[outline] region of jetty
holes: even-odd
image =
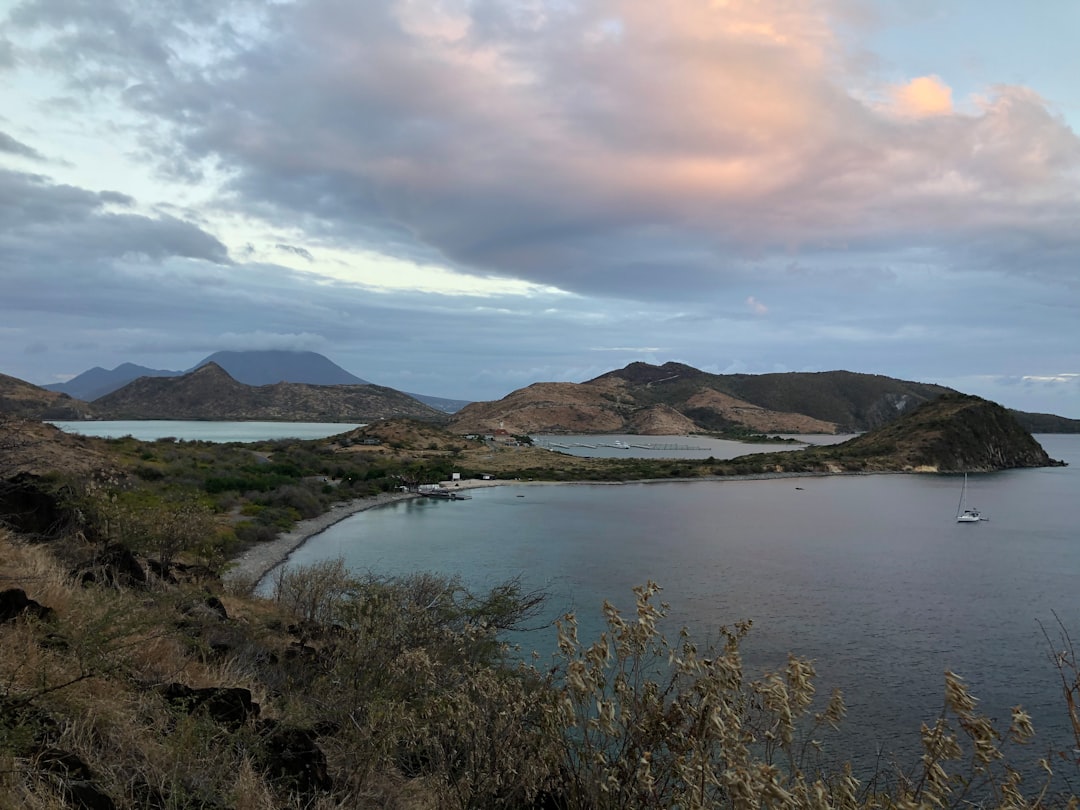
[[[423,497],[450,500],[465,500],[472,499],[470,495],[446,487],[435,485],[421,485],[416,492]]]

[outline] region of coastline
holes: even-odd
[[[416,493],[393,492],[339,503],[326,512],[315,517],[297,522],[291,530],[281,534],[272,541],[256,544],[230,561],[229,568],[223,576],[224,581],[250,580],[255,587],[275,568],[287,559],[289,555],[308,540],[335,524],[353,515],[379,506],[419,497]]]
[[[257,544],[230,561],[230,566],[222,578],[226,581],[249,580],[256,587],[273,570],[286,560],[290,554],[310,539],[337,523],[355,514],[374,508],[422,496],[417,493],[393,492],[339,503],[321,515],[297,522],[293,529],[267,542]],[[779,472],[724,476],[706,476],[690,478],[637,479],[622,481],[547,481],[508,479],[444,481],[439,484],[449,489],[465,490],[510,485],[519,486],[591,485],[610,486],[709,481],[714,482],[856,475],[890,474],[885,472],[861,472]]]

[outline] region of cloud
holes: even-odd
[[[328,349],[327,340],[322,336],[310,333],[275,333],[256,330],[252,332],[238,333],[227,332],[203,336],[202,345],[207,352],[226,351],[286,350],[291,351],[324,351]],[[190,342],[185,345],[185,350],[190,351],[198,349],[196,345]]]
[[[1062,373],[1050,375],[1024,375],[1021,380],[1026,383],[1051,384],[1077,385],[1080,381],[1080,373]]]
[[[746,304],[755,315],[764,315],[768,313],[768,309],[766,306],[753,296],[749,296],[746,300]]]
[[[6,133],[0,131],[0,152],[6,153],[36,161],[45,161],[44,156],[36,150],[17,140]]]
[[[635,355],[651,355],[663,351],[658,347],[640,347],[618,346],[616,347],[590,347],[589,351],[610,352],[614,352],[625,353]]]
[[[53,184],[47,177],[0,169],[0,259],[11,270],[23,269],[29,272],[60,272],[75,264],[88,268],[100,262],[138,256],[157,261],[170,257],[180,257],[222,264],[229,264],[227,249],[218,239],[188,222],[166,215],[155,217],[112,211],[113,206],[131,204],[131,197],[117,192],[94,192],[67,185]]]
[[[304,248],[292,245],[278,243],[274,246],[277,250],[298,256],[310,262],[314,261],[314,257],[311,252]]]
[[[1080,140],[1037,96],[1018,87],[988,87],[974,114],[955,112],[945,80],[930,74],[882,91],[894,104],[882,110],[850,93],[835,66],[840,49],[824,5],[813,2],[728,2],[721,7],[681,0],[660,6],[641,0],[517,6],[323,0],[260,7],[202,2],[171,11],[114,0],[74,21],[56,4],[42,0],[21,5],[13,23],[47,37],[40,56],[99,88],[124,80],[129,108],[166,126],[168,166],[201,166],[212,160],[229,167],[227,205],[279,224],[303,222],[325,239],[424,263],[513,277],[583,293],[639,298],[686,296],[685,290],[720,289],[757,274],[760,258],[829,256],[834,268],[861,272],[860,254],[899,245],[932,245],[945,267],[1004,266],[1022,249],[1036,249],[1035,272],[1061,280],[1065,269],[1054,253],[1072,254],[1080,208]]]
[[[902,115],[914,117],[923,117],[943,115],[953,113],[952,90],[938,76],[923,76],[912,80],[904,85],[892,88],[893,110]]]

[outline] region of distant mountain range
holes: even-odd
[[[47,390],[63,393],[80,400],[92,402],[122,388],[141,377],[179,377],[211,363],[218,365],[235,381],[250,386],[261,386],[284,382],[318,385],[370,385],[373,384],[352,374],[318,353],[306,351],[265,350],[261,351],[222,351],[214,353],[185,371],[153,369],[126,362],[109,371],[97,366],[78,375],[67,382],[42,386]],[[454,413],[469,401],[408,393],[407,395],[445,413]]]
[[[127,363],[111,371],[95,368],[64,384],[43,389],[0,374],[0,411],[41,419],[252,419],[286,421],[372,421],[388,417],[447,418],[460,433],[488,433],[502,429],[512,433],[626,433],[674,435],[704,432],[747,431],[762,433],[860,433],[888,424],[926,402],[954,392],[946,387],[845,371],[751,375],[714,375],[677,362],[658,366],[637,362],[582,383],[536,383],[496,401],[472,403],[413,395],[368,383],[312,352],[218,352],[187,372],[156,371]],[[1034,433],[1079,433],[1080,420],[1010,411],[1024,429]]]
[[[850,433],[868,431],[890,422],[923,403],[953,391],[945,387],[847,371],[750,375],[714,375],[680,363],[657,365],[636,362],[583,383],[539,383],[520,389],[497,401],[467,405],[451,418],[455,429],[464,432],[490,432],[501,428],[512,433],[635,433],[660,435],[740,429],[768,433]],[[1080,420],[1012,412],[1025,429],[1043,432],[1080,432]]]

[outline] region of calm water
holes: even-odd
[[[418,500],[360,513],[312,539],[291,557],[290,566],[341,555],[352,568],[390,575],[425,570],[459,573],[474,586],[492,585],[514,576],[552,593],[551,615],[573,608],[580,615],[582,640],[596,638],[602,599],[629,608],[631,587],[652,578],[672,607],[672,631],[684,623],[698,640],[715,639],[717,627],[748,617],[755,625],[743,649],[750,670],[782,667],[789,650],[816,660],[820,694],[842,687],[850,709],[843,737],[832,743],[839,754],[865,761],[880,746],[910,762],[920,722],[940,712],[946,668],[964,675],[990,715],[1007,719],[1009,707],[1021,703],[1032,713],[1043,745],[1066,740],[1061,695],[1039,622],[1056,638],[1055,612],[1074,635],[1080,636],[1080,533],[1074,507],[1080,487],[1080,436],[1038,436],[1051,455],[1072,466],[969,476],[968,504],[982,509],[990,521],[968,526],[954,522],[961,476],[882,475],[716,482],[613,485],[506,486],[472,492],[474,499],[461,502]],[[528,644],[545,654],[554,648],[553,634],[532,634]]]
[[[167,437],[188,441],[195,440],[223,443],[232,442],[248,442],[288,438],[307,439],[317,439],[346,432],[360,426],[359,424],[329,423],[272,422],[233,422],[166,420],[125,420],[121,421],[57,421],[52,423],[65,432],[105,438],[118,438],[129,436],[142,441],[152,441]]]
[[[836,444],[848,440],[854,435],[790,434],[781,437],[796,440],[792,442],[773,442],[751,443],[697,436],[648,436],[621,434],[571,436],[553,434],[538,434],[531,437],[536,445],[575,456],[607,458],[696,459],[710,458],[731,459],[745,454],[801,450],[810,445]]]

